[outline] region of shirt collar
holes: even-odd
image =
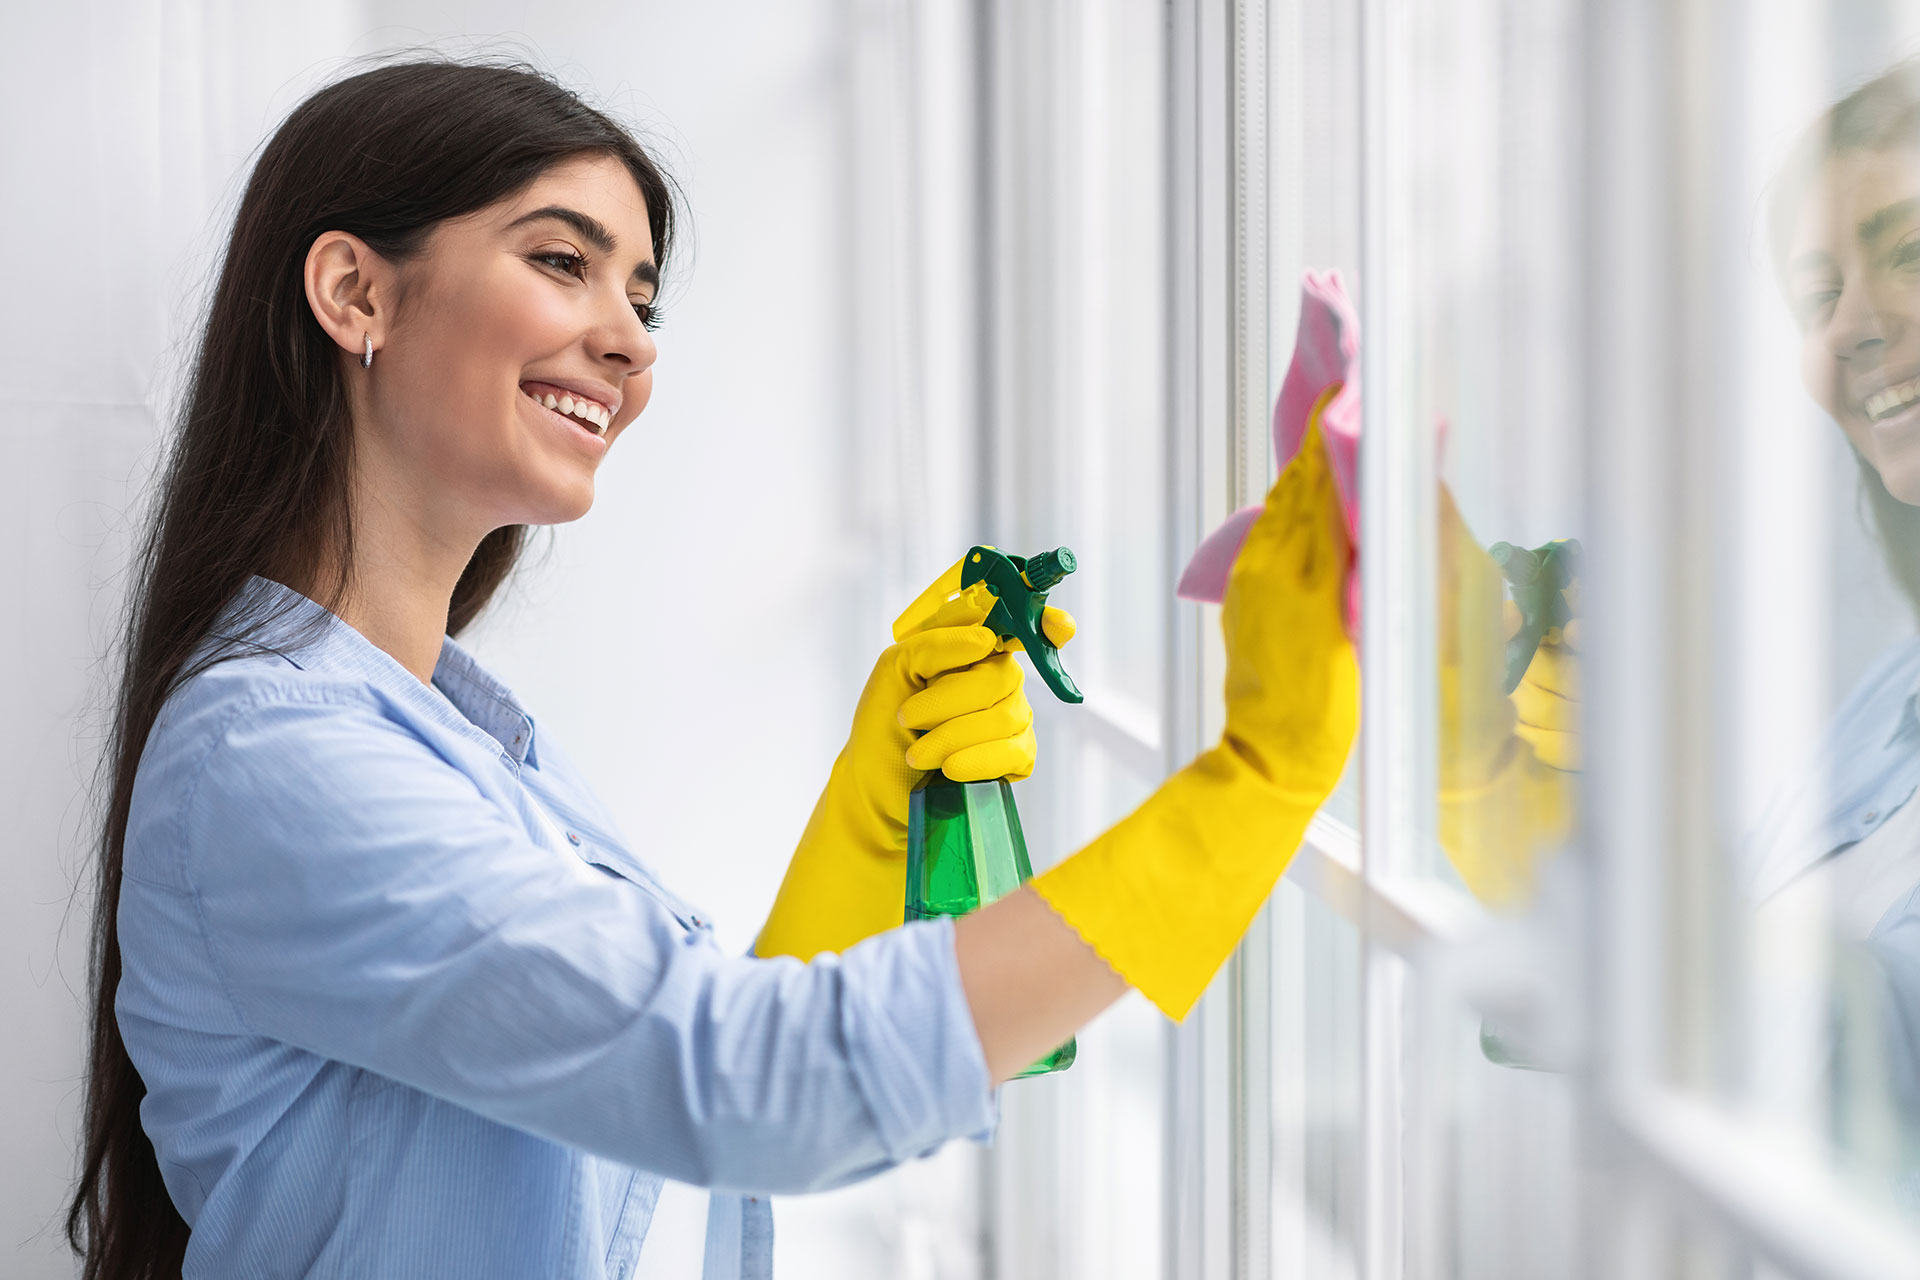
[[[1753,895],[1763,901],[1826,856],[1863,838],[1908,801],[1920,779],[1920,636],[1894,647],[1864,673],[1836,713],[1816,748],[1775,793],[1773,802],[1741,846]]]
[[[449,636],[445,636],[432,682],[469,720],[495,738],[519,762],[538,770],[534,721],[504,684],[484,669],[473,656]]]
[[[1916,687],[1910,688],[1901,704],[1892,729],[1884,744],[1887,749],[1910,743],[1920,736],[1920,709],[1916,709],[1920,701],[1920,673],[1916,673]]]
[[[538,768],[533,720],[508,689],[450,636],[445,636],[431,685],[423,684],[394,658],[322,606],[288,586],[253,575],[211,627],[211,639],[242,644],[242,652],[271,652],[298,669],[356,675],[436,718],[485,733],[518,764]]]

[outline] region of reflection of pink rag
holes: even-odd
[[[1350,545],[1358,547],[1357,451],[1361,426],[1358,322],[1336,269],[1323,272],[1308,271],[1304,274],[1295,351],[1272,415],[1272,443],[1281,468],[1293,457],[1306,433],[1312,412],[1324,393],[1337,388],[1320,413],[1321,434],[1345,518]],[[1223,599],[1231,567],[1262,504],[1241,508],[1199,545],[1178,583],[1180,598],[1218,603]],[[1350,634],[1359,636],[1360,592],[1356,552],[1346,580],[1347,622]]]

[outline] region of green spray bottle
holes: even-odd
[[[1512,597],[1522,616],[1521,629],[1507,641],[1503,692],[1511,695],[1521,682],[1540,644],[1551,629],[1566,626],[1572,615],[1565,593],[1582,568],[1583,548],[1577,539],[1559,539],[1529,550],[1503,541],[1495,543],[1487,550],[1509,585]]]
[[[905,920],[962,916],[1003,896],[1031,877],[1032,869],[1010,783],[1003,779],[961,783],[935,770],[910,795]],[[1005,639],[1017,639],[1054,696],[1072,704],[1084,698],[1061,665],[1057,648],[1046,638],[1041,623],[1048,591],[1077,568],[1073,552],[1064,547],[1030,558],[1005,554],[991,547],[974,546],[963,559],[961,588],[983,581],[996,596],[996,604],[983,623]],[[1076,1041],[1072,1039],[1018,1075],[1024,1077],[1064,1070],[1076,1059]]]

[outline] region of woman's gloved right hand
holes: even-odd
[[[1295,852],[1309,820],[1338,782],[1358,724],[1358,669],[1342,616],[1343,588],[1351,557],[1316,415],[1300,448],[1273,487],[1234,564],[1221,611],[1227,652],[1226,725],[1221,741],[1171,777],[1135,811],[1086,847],[1032,881],[1033,888],[1113,970],[1173,1019],[1184,1017],[1236,944]]]
[[[844,951],[859,940],[903,923],[910,792],[926,774],[937,768],[955,781],[1026,778],[1036,766],[1037,746],[1022,665],[996,632],[984,625],[996,601],[984,583],[960,590],[961,562],[957,561],[894,623],[894,643],[881,654],[859,698],[848,737],[799,842],[754,950],[759,956],[790,955],[806,960],[823,951]],[[1057,648],[1074,635],[1075,621],[1063,610],[1048,605],[1041,627]]]
[[[1580,693],[1579,686],[1581,622],[1577,616],[1547,632],[1511,698],[1517,715],[1515,733],[1531,747],[1541,764],[1558,772],[1578,772],[1581,767]],[[1510,630],[1518,631],[1518,612],[1509,601],[1508,608]],[[1577,584],[1566,592],[1570,599],[1577,598]]]
[[[1541,858],[1566,840],[1574,821],[1578,761],[1577,618],[1548,632],[1511,697],[1501,690],[1506,641],[1520,630],[1523,620],[1513,602],[1504,600],[1500,569],[1467,528],[1449,491],[1440,491],[1439,656],[1440,705],[1437,813],[1439,843],[1464,883],[1479,900],[1493,907],[1512,906],[1530,898]],[[1578,607],[1576,583],[1563,593],[1570,607]]]

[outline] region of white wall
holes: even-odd
[[[69,911],[69,889],[80,878],[89,813],[83,789],[99,739],[98,662],[117,609],[130,506],[159,439],[157,407],[170,393],[193,297],[209,262],[207,228],[269,117],[288,108],[316,73],[314,50],[343,46],[346,22],[317,8],[276,14],[270,32],[237,3],[228,13],[177,5],[142,7],[28,6],[9,11],[17,68],[0,86],[0,239],[9,245],[8,304],[0,314],[0,542],[0,668],[0,812],[9,838],[0,865],[0,999],[6,1043],[0,1062],[0,1273],[26,1280],[72,1273],[56,1224],[72,1168],[82,1058],[87,914],[84,901]]]
[[[168,398],[252,152],[286,111],[353,56],[402,45],[521,50],[664,141],[663,158],[688,189],[693,234],[669,283],[655,398],[603,470],[595,511],[563,531],[478,634],[477,647],[588,770],[641,850],[689,897],[716,912],[723,941],[744,950],[762,918],[895,609],[974,537],[953,523],[964,504],[942,494],[937,529],[900,523],[926,500],[910,467],[877,496],[873,452],[901,422],[852,389],[876,370],[847,339],[863,274],[853,231],[856,184],[872,167],[857,151],[856,36],[888,46],[890,6],[818,0],[711,5],[553,0],[539,5],[421,0],[354,6],[126,3],[15,7],[15,57],[0,89],[0,238],[9,248],[0,336],[0,595],[0,810],[11,838],[0,864],[0,1008],[7,1019],[0,1094],[0,1273],[23,1280],[72,1274],[54,1223],[71,1177],[83,1039],[85,910],[68,911],[91,823],[83,787],[98,744],[104,647],[116,617],[138,491],[165,433]],[[783,1274],[855,1274],[854,1253],[884,1275],[900,1261],[888,1222],[909,1202],[969,1197],[966,1153],[852,1198],[782,1210]]]

